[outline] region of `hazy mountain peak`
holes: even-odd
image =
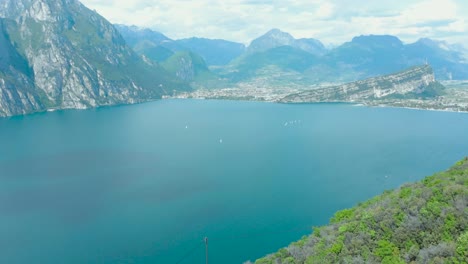
[[[288,33],[280,31],[279,29],[273,29],[256,39],[252,41],[248,48],[250,52],[254,52],[263,51],[273,48],[286,45],[291,46],[295,41],[294,37]]]
[[[433,48],[437,48],[447,51],[453,50],[452,49],[451,45],[444,41],[429,39],[431,38],[420,38],[416,43],[427,46]]]
[[[259,52],[278,47],[283,46],[289,46],[304,50],[311,53],[315,55],[321,55],[325,52],[325,48],[323,44],[319,41],[315,39],[302,39],[296,40],[291,34],[282,31],[278,29],[274,28],[258,38],[252,41],[248,48],[249,53]]]
[[[134,25],[130,26],[125,25],[121,24],[115,24],[114,27],[118,30],[125,40],[130,46],[134,46],[140,44],[138,43],[142,41],[151,42],[155,46],[167,41],[171,42],[172,40],[163,34],[159,32],[146,28],[142,28]]]
[[[402,42],[398,37],[390,35],[362,35],[360,36],[354,37],[351,42],[357,44],[368,46],[390,46],[397,47],[404,46]]]
[[[273,28],[263,35],[264,36],[266,36],[279,39],[294,39],[294,37],[290,34],[286,32],[279,30],[281,29]]]

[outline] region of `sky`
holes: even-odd
[[[89,8],[95,10],[111,22],[148,28],[158,31],[173,39],[199,37],[230,40],[246,44],[271,29],[276,28],[289,33],[298,38],[317,38],[327,45],[337,45],[351,40],[354,36],[376,34],[388,34],[397,36],[406,43],[413,42],[420,38],[426,37],[461,44],[468,48],[468,0],[462,0],[271,0],[131,0],[80,0]]]

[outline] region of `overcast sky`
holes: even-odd
[[[405,42],[412,42],[423,37],[427,37],[466,45],[468,41],[468,0],[298,0],[157,0],[80,0],[88,7],[96,10],[111,22],[150,28],[163,33],[173,39],[192,37],[220,38],[247,44],[252,40],[274,27],[290,33],[297,38],[316,38],[327,44],[339,44],[351,40],[354,35],[387,34],[396,35]]]

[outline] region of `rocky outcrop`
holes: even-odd
[[[113,25],[95,12],[88,9],[76,0],[0,0],[0,16],[9,22],[5,32],[7,45],[11,45],[17,54],[21,54],[31,72],[24,72],[19,76],[9,71],[2,71],[2,86],[0,101],[0,115],[14,115],[49,109],[87,108],[105,105],[132,103],[161,98],[161,96],[178,89],[187,89],[186,85],[174,79],[161,67],[145,62],[128,46]],[[28,101],[35,107],[25,107]],[[24,89],[31,92],[25,94]]]
[[[398,99],[423,98],[439,96],[442,92],[444,87],[436,81],[432,69],[429,65],[414,67],[398,73],[368,79],[336,86],[308,90],[286,96],[280,102],[294,103],[313,102],[365,102],[371,100],[379,100],[391,98]]]

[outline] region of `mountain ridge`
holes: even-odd
[[[314,39],[295,39],[288,33],[273,29],[252,41],[246,52],[237,58],[219,72],[223,77],[232,78],[233,82],[257,82],[250,72],[255,72],[255,67],[258,63],[256,56],[267,53],[281,46],[295,47],[316,56],[308,62],[308,68],[302,68],[293,72],[287,71],[282,72],[277,70],[273,72],[263,71],[267,75],[281,75],[292,83],[301,84],[339,83],[356,81],[362,79],[388,74],[411,67],[427,63],[432,65],[437,79],[446,80],[459,80],[468,79],[468,61],[462,49],[442,42],[429,39],[422,39],[410,44],[403,43],[398,37],[390,35],[364,35],[356,36],[350,41],[329,50]],[[294,65],[294,51],[290,54],[284,53],[280,65],[274,61],[264,67],[273,66],[281,68],[281,64],[285,65]],[[313,52],[297,44],[302,41],[319,43],[319,52]],[[243,66],[252,64],[252,68]]]
[[[140,54],[148,56],[149,50],[156,47],[164,48],[173,52],[174,53],[181,51],[190,51],[197,54],[202,57],[209,66],[219,66],[226,65],[235,58],[239,56],[244,52],[245,48],[244,44],[234,42],[221,39],[214,39],[194,37],[174,40],[169,38],[162,33],[146,28],[141,28],[134,26],[129,26],[118,24],[115,26],[122,34],[127,42]]]
[[[309,68],[291,72],[287,71],[283,72],[279,71],[268,73],[268,70],[260,70],[267,75],[284,75],[285,79],[294,76],[290,81],[299,79],[301,83],[316,84],[326,82],[348,82],[376,76],[388,74],[421,64],[428,63],[432,65],[437,78],[443,80],[457,80],[468,79],[468,59],[462,49],[442,42],[424,38],[409,44],[403,43],[398,37],[390,35],[359,35],[349,41],[331,49],[327,49],[319,40],[311,38],[296,39],[290,34],[277,29],[272,29],[253,40],[241,53],[243,45],[239,44],[237,51],[232,53],[221,50],[215,54],[219,57],[230,56],[221,63],[215,63],[206,50],[215,50],[208,41],[217,41],[201,38],[190,38],[169,42],[165,44],[157,44],[175,51],[184,50],[183,45],[187,46],[187,49],[202,56],[209,66],[217,66],[213,70],[220,74],[222,79],[231,79],[231,85],[240,82],[256,81],[251,77],[255,69],[250,69],[244,65],[259,65],[255,58],[261,55],[283,46],[287,46],[302,50],[317,57],[309,62]],[[274,63],[280,60],[273,60],[273,63],[265,64],[265,69],[270,68],[274,69],[279,68],[287,64],[294,65],[295,55],[284,53],[281,64]],[[191,48],[185,42],[200,42]],[[289,56],[292,61],[287,61]]]
[[[441,84],[436,81],[432,68],[428,65],[423,65],[410,68],[403,71],[387,75],[367,79],[335,86],[306,90],[295,94],[289,95],[279,100],[279,102],[288,103],[321,102],[359,102],[363,103],[370,100],[381,100],[391,98],[399,99],[428,98],[442,95],[444,88]]]

